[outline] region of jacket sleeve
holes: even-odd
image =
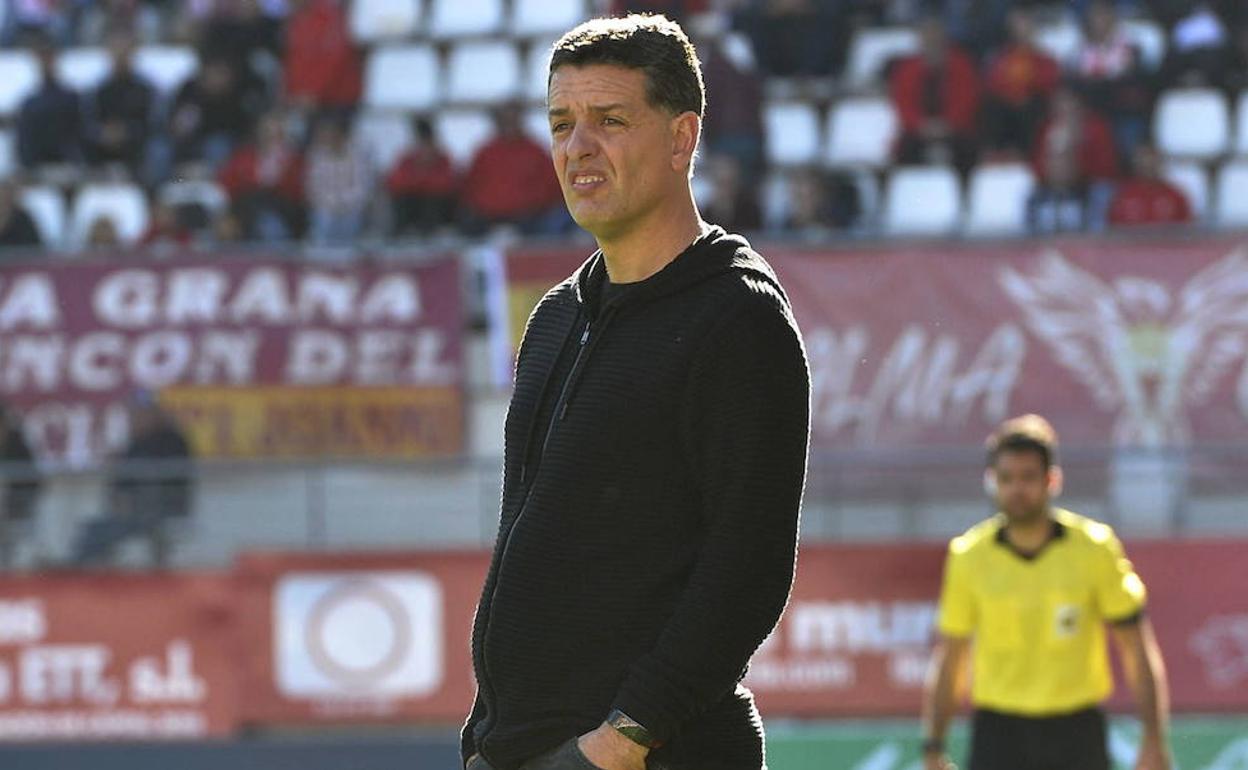
[[[461,746],[460,751],[461,766],[467,764],[468,759],[478,752],[473,735],[474,728],[485,716],[485,706],[484,701],[479,690],[474,699],[472,709],[461,731]]]
[[[770,299],[755,302],[715,330],[691,367],[684,422],[686,454],[698,487],[703,535],[700,552],[685,591],[653,649],[632,665],[612,705],[646,727],[658,740],[668,740],[686,722],[715,705],[738,684],[752,655],[776,624],[787,601],[794,573],[800,501],[805,477],[809,424],[809,377],[803,346],[795,324],[774,293]]]

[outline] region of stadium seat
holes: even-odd
[[[1075,55],[1083,40],[1082,33],[1078,25],[1068,19],[1038,27],[1035,38],[1036,45],[1062,64],[1068,63]]]
[[[826,159],[830,165],[839,167],[852,166],[880,167],[889,164],[897,123],[897,119],[893,107],[887,99],[875,97],[846,99],[834,105],[829,112],[828,136]]]
[[[916,30],[906,27],[888,27],[886,28],[866,28],[856,32],[850,44],[846,72],[849,84],[856,87],[865,87],[877,82],[881,77],[888,62],[896,58],[917,52],[919,48],[919,37]]]
[[[354,141],[365,150],[382,174],[388,172],[413,141],[412,120],[405,114],[388,112],[365,112],[356,118],[354,129]]]
[[[782,165],[802,165],[815,162],[821,146],[819,115],[811,104],[800,102],[768,103],[764,110],[767,158],[772,163]]]
[[[1166,33],[1158,23],[1149,19],[1137,19],[1127,19],[1123,23],[1123,29],[1127,36],[1139,49],[1141,59],[1146,68],[1154,71],[1160,68],[1166,52]]]
[[[7,129],[0,129],[0,179],[9,179],[18,168],[18,163],[15,132]]]
[[[587,18],[586,5],[585,0],[513,0],[510,25],[512,35],[519,37],[548,36],[552,34],[561,34]]]
[[[106,217],[112,220],[122,245],[131,245],[141,237],[148,225],[149,213],[146,199],[141,188],[130,183],[88,183],[79,189],[73,201],[69,234],[69,244],[75,248],[85,246],[92,225],[99,217]]]
[[[957,175],[951,168],[940,166],[923,167],[899,167],[890,174],[885,187],[881,227],[887,235],[901,237],[940,236],[952,234],[957,226],[961,209],[961,192]]]
[[[517,95],[520,82],[520,60],[514,44],[507,41],[462,42],[453,48],[449,56],[446,97],[448,101],[459,103],[499,102]]]
[[[383,46],[372,52],[368,59],[365,72],[364,101],[369,108],[399,110],[424,110],[434,105],[438,99],[438,85],[441,81],[441,74],[437,55],[432,47],[425,45],[407,46]]]
[[[765,227],[778,229],[783,226],[789,214],[791,205],[788,192],[788,180],[787,175],[781,172],[771,172],[764,177],[759,191],[759,202]]]
[[[0,50],[0,116],[8,116],[17,112],[25,98],[37,88],[41,81],[41,75],[35,58],[29,52],[17,50]]]
[[[1234,152],[1240,155],[1248,155],[1248,90],[1240,93],[1236,101],[1235,124],[1235,139]]]
[[[964,231],[966,235],[979,237],[1020,235],[1026,233],[1026,204],[1035,183],[1033,172],[1025,163],[982,165],[973,171],[969,181],[968,196],[968,213]]]
[[[1248,160],[1235,160],[1222,165],[1217,174],[1215,185],[1216,189],[1214,201],[1215,209],[1214,221],[1220,226],[1239,228],[1248,227]]]
[[[51,249],[63,248],[67,215],[65,198],[59,190],[53,186],[28,186],[19,193],[20,203],[31,216],[45,246]]]
[[[470,163],[476,150],[494,135],[494,122],[486,110],[449,109],[439,111],[435,120],[436,132],[455,165],[463,169]]]
[[[87,92],[95,89],[108,76],[112,69],[112,62],[108,51],[100,47],[81,47],[66,49],[59,54],[56,65],[58,74],[65,85],[79,92]]]
[[[1154,134],[1159,148],[1164,155],[1207,160],[1217,157],[1228,150],[1230,138],[1230,117],[1225,98],[1218,90],[1204,88],[1166,90],[1159,98],[1154,115]]]
[[[544,145],[551,142],[550,124],[546,106],[528,108],[524,114],[524,126],[527,133],[540,143]]]
[[[504,21],[503,0],[431,0],[431,8],[429,32],[434,38],[443,39],[462,37],[490,35],[500,30]]]
[[[367,44],[406,38],[414,35],[420,26],[422,6],[421,0],[352,0],[349,15],[349,26],[353,40]]]
[[[202,180],[185,180],[169,182],[160,189],[158,199],[163,204],[177,207],[197,205],[214,214],[222,212],[228,206],[228,195],[222,186],[214,181],[206,179]]]
[[[523,86],[523,97],[533,101],[545,101],[547,95],[548,71],[551,51],[555,42],[555,39],[545,39],[530,43],[524,59]]]
[[[174,94],[187,81],[194,77],[200,66],[199,58],[194,49],[188,46],[160,45],[140,47],[135,53],[133,65],[135,70],[144,76],[163,94]]]
[[[1207,218],[1209,211],[1209,179],[1206,170],[1198,163],[1182,161],[1168,162],[1163,169],[1163,177],[1184,192],[1192,209],[1194,220],[1199,222]]]

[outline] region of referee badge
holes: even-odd
[[[1076,636],[1079,630],[1081,611],[1077,605],[1059,605],[1056,609],[1054,620],[1054,637],[1060,639],[1067,639]]]

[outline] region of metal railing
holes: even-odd
[[[417,463],[392,461],[200,462],[194,465],[190,513],[170,526],[172,565],[188,567],[224,565],[246,550],[406,550],[489,547],[496,533],[501,460],[488,458]],[[803,511],[804,542],[856,540],[939,540],[958,533],[991,512],[991,504],[981,487],[982,454],[976,449],[952,448],[892,452],[842,451],[812,454]],[[1248,444],[1151,451],[1123,451],[1103,447],[1065,448],[1062,457],[1068,483],[1058,503],[1113,524],[1126,536],[1248,536]],[[10,566],[25,570],[68,564],[89,522],[110,515],[109,488],[116,468],[38,475],[42,485],[28,517],[5,525]],[[1,466],[0,510],[9,511],[14,483],[31,478],[29,468]],[[116,551],[116,564],[141,568],[151,562],[143,542],[128,542]],[[177,465],[144,464],[126,471],[154,482],[185,472]]]

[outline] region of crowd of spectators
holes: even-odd
[[[452,161],[429,114],[411,116],[413,144],[385,168],[351,134],[362,96],[366,51],[351,37],[343,0],[9,0],[0,45],[28,47],[40,61],[43,82],[17,111],[13,125],[20,168],[28,179],[124,178],[141,184],[152,197],[150,224],[141,245],[304,240],[322,246],[346,246],[363,234],[404,237],[447,232],[478,234],[503,224],[525,234],[548,235],[572,231],[544,145],[523,128],[521,103],[492,106],[496,133],[462,166]],[[879,87],[892,102],[898,121],[894,163],[951,165],[964,175],[981,163],[1028,162],[1039,181],[1028,207],[1028,222],[1039,233],[1191,219],[1191,205],[1163,177],[1149,134],[1154,98],[1162,88],[1202,84],[1235,94],[1248,85],[1248,16],[1237,2],[1083,0],[1055,5],[1013,0],[659,0],[598,3],[605,11],[658,10],[687,21],[702,58],[709,94],[697,191],[709,215],[736,229],[768,229],[813,235],[862,226],[867,207],[854,177],[818,167],[787,170],[783,201],[766,200],[760,181],[768,171],[763,110],[769,87],[780,81],[840,83],[854,30],[877,25],[911,25],[919,31],[919,51],[888,63]],[[164,95],[133,66],[135,44],[157,41],[193,45],[201,62],[192,79]],[[57,52],[79,45],[107,45],[112,65],[106,80],[88,92],[76,90],[57,77]],[[169,179],[216,179],[228,195],[228,207],[210,215],[161,202],[156,193]],[[1035,43],[1037,20],[1075,10],[1083,26],[1082,43],[1068,60],[1056,61]],[[1167,42],[1165,60],[1151,67],[1122,27],[1123,14],[1145,14],[1164,26]],[[31,245],[39,236],[8,183],[0,189],[0,245]],[[110,222],[90,225],[86,243],[105,246],[119,242]]]

